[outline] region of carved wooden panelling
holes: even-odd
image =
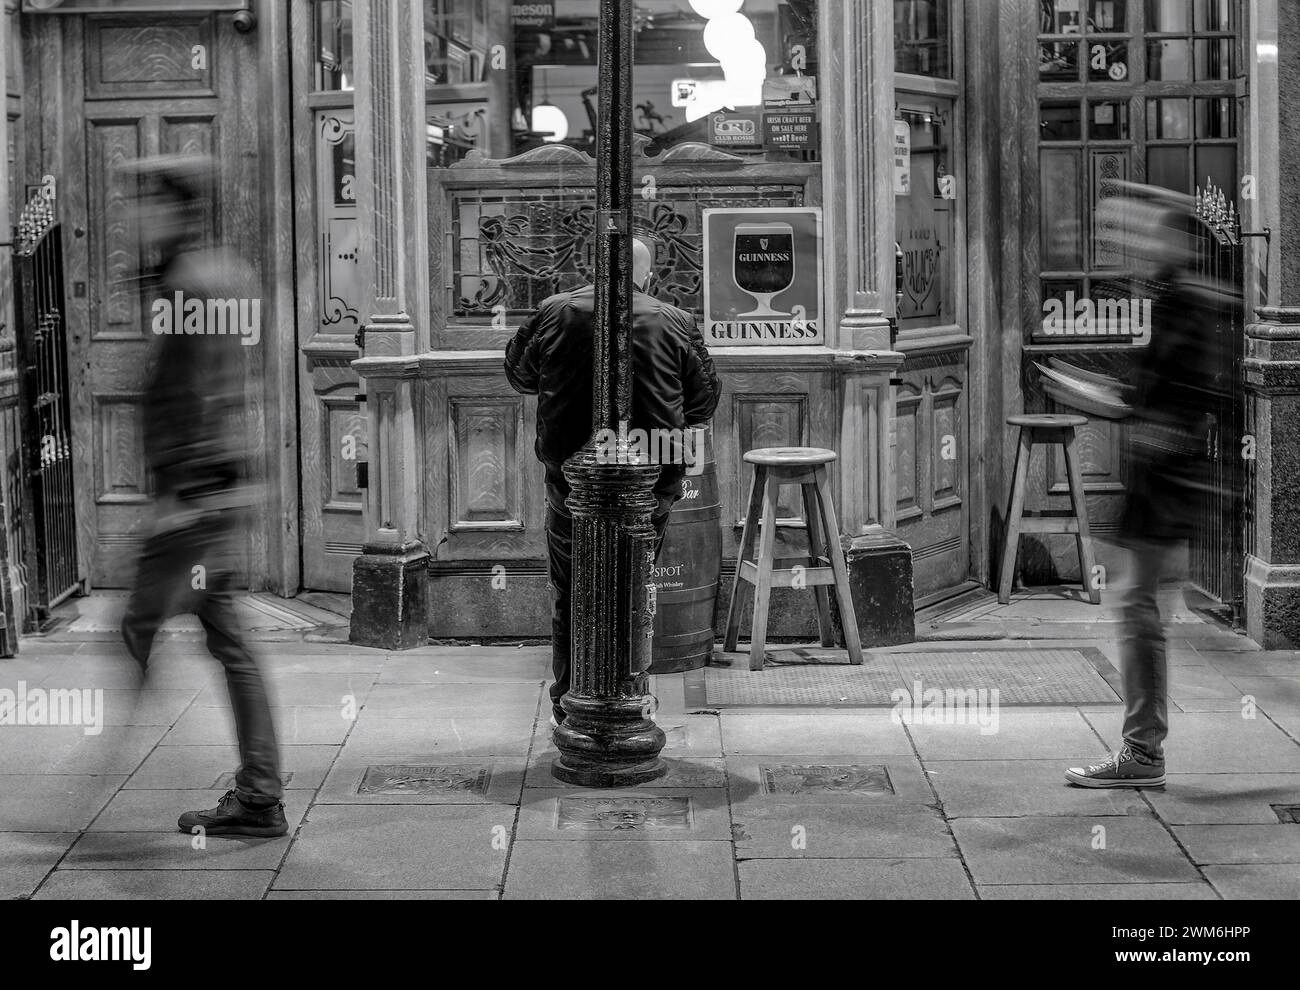
[[[321,421],[323,426],[322,449],[327,455],[326,490],[323,494],[323,508],[327,511],[340,511],[360,514],[362,510],[362,491],[358,488],[356,475],[358,462],[367,460],[366,448],[367,438],[365,417],[360,406],[351,396],[335,395],[321,398]]]
[[[147,499],[149,486],[146,465],[143,453],[143,422],[139,395],[96,395],[95,414],[99,441],[96,462],[96,497],[99,502],[134,501]]]
[[[135,280],[140,270],[135,206],[138,194],[138,181],[117,171],[122,163],[141,157],[142,149],[142,124],[138,121],[91,121],[87,122],[87,153],[91,203],[100,204],[95,223],[88,224],[90,262],[93,280],[100,289],[98,312],[91,328],[93,338],[141,338],[144,332]]]
[[[804,395],[761,395],[736,396],[735,420],[738,433],[736,450],[747,451],[758,448],[807,445],[808,431],[808,397]],[[799,489],[793,485],[782,488],[776,517],[781,520],[803,519]],[[742,523],[753,478],[753,467],[745,462],[734,496],[734,504],[738,509],[737,522]]]
[[[160,122],[160,146],[163,154],[203,155],[211,156],[217,148],[216,121],[213,114],[192,115],[162,115]],[[204,236],[214,238],[218,235],[216,204],[210,200],[203,205]]]
[[[897,510],[896,518],[899,523],[921,514],[920,496],[922,488],[921,469],[924,454],[918,448],[923,436],[920,419],[921,403],[921,392],[906,382],[898,387],[895,404],[895,429],[896,433],[895,460],[895,490]]]
[[[522,482],[519,449],[523,423],[523,402],[521,398],[451,398],[449,411],[452,442],[450,463],[451,529],[500,528],[518,529],[523,527],[523,510],[520,488]]]
[[[937,511],[960,503],[962,494],[962,464],[967,455],[964,417],[961,413],[962,401],[961,383],[948,378],[931,394],[932,416],[932,440],[930,444],[933,508]]]
[[[205,15],[187,18],[171,15],[162,24],[140,19],[86,18],[86,95],[88,99],[130,97],[143,98],[168,94],[211,95],[214,90],[214,68],[216,56],[213,17]]]

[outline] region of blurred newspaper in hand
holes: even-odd
[[[1047,366],[1035,361],[1035,366],[1042,376],[1046,393],[1058,403],[1111,420],[1127,419],[1134,409],[1128,401],[1132,394],[1131,387],[1112,377],[1078,368],[1057,358],[1049,358]]]

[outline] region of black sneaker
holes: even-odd
[[[215,809],[185,812],[178,820],[179,830],[190,834],[198,826],[208,835],[242,835],[258,837],[275,837],[287,834],[288,828],[282,801],[264,808],[246,806],[236,795],[234,790],[229,790],[220,800]]]

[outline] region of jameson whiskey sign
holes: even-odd
[[[790,345],[822,343],[824,339],[822,300],[823,271],[821,217],[820,208],[782,208],[774,209],[716,209],[704,211],[705,339],[711,345]]]

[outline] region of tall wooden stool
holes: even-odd
[[[1021,533],[1075,534],[1084,588],[1093,604],[1100,604],[1100,592],[1092,580],[1094,558],[1087,516],[1085,496],[1077,446],[1076,427],[1087,425],[1087,417],[1071,414],[1024,414],[1008,416],[1006,423],[1019,429],[1019,440],[1006,523],[1006,535],[1000,574],[998,601],[1003,604],[1009,603]],[[1027,517],[1023,516],[1024,497],[1033,444],[1058,444],[1063,445],[1072,509],[1068,512],[1045,512]]]
[[[746,585],[755,587],[751,637],[750,670],[763,669],[769,604],[771,587],[809,587],[815,592],[821,645],[834,646],[827,585],[834,586],[851,664],[862,664],[861,646],[826,466],[837,458],[836,452],[823,448],[777,447],[752,450],[744,454],[744,460],[754,465],[754,477],[743,529],[728,617],[724,650],[736,651]],[[810,557],[791,567],[774,567],[776,512],[782,486],[800,485],[809,538]],[[756,537],[759,541],[758,557],[751,559]]]

